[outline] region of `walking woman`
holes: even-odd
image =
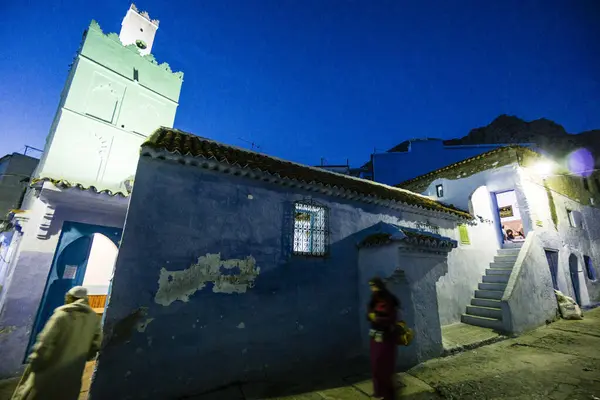
[[[371,323],[370,338],[370,353],[373,383],[374,389],[374,397],[386,400],[395,400],[395,380],[396,348],[395,327],[397,319],[397,312],[400,304],[397,298],[388,290],[381,278],[375,277],[368,282],[372,293],[371,299],[368,305],[368,319]]]

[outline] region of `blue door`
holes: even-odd
[[[33,328],[29,343],[28,354],[38,335],[56,308],[64,304],[66,294],[71,288],[82,284],[92,244],[94,233],[100,233],[112,240],[118,247],[123,229],[71,222],[64,222],[63,226],[47,281],[45,290],[38,311],[36,321]]]
[[[572,283],[574,293],[577,304],[581,306],[581,297],[579,277],[578,264],[577,257],[572,253],[569,258],[569,265],[570,275]]]

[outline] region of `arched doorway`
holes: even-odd
[[[94,301],[93,307],[102,313],[110,286],[110,282],[114,265],[118,251],[118,245],[123,229],[71,222],[64,222],[47,281],[46,286],[32,331],[27,352],[28,354],[38,335],[56,308],[64,304],[64,298],[66,294],[72,287],[81,285],[87,287],[89,292],[93,297],[89,300]]]
[[[581,294],[579,276],[578,265],[578,261],[576,255],[571,254],[569,258],[569,268],[572,285],[574,291],[575,299],[578,305],[582,306],[581,299]]]
[[[92,237],[92,241],[84,277],[81,285],[87,288],[91,307],[95,309],[98,314],[102,314],[105,306],[114,267],[118,253],[118,249],[114,242],[106,236],[100,233],[95,233]]]

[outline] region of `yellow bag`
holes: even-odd
[[[398,321],[396,324],[396,339],[397,345],[402,346],[408,346],[412,342],[414,335],[413,330],[407,327],[406,323],[403,321]]]

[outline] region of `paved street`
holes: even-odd
[[[445,399],[478,400],[491,399],[516,399],[531,400],[540,399],[563,400],[600,400],[600,308],[586,312],[583,321],[568,321],[562,320],[517,338],[507,340],[452,356],[429,361],[399,375],[399,380],[404,385],[399,390],[400,398],[414,400]],[[348,379],[315,391],[272,398],[279,400],[357,400],[368,399],[371,392],[371,382],[367,380]],[[242,387],[195,398],[199,400],[219,400],[258,399],[250,391]],[[489,338],[481,337],[483,341]]]
[[[399,388],[400,398],[414,400],[445,399],[509,399],[600,400],[600,308],[586,312],[584,321],[560,321],[517,338],[507,340],[452,356],[429,361],[397,376],[403,387]],[[354,400],[369,399],[371,384],[368,379],[356,377],[320,385],[319,389],[305,392],[300,390],[286,396],[266,397],[258,394],[261,390],[250,386],[232,387],[220,392],[193,398],[197,400],[235,400],[267,398],[281,400]],[[9,399],[14,382],[0,383],[0,400]],[[89,381],[89,372],[84,382],[81,399],[85,399]]]

